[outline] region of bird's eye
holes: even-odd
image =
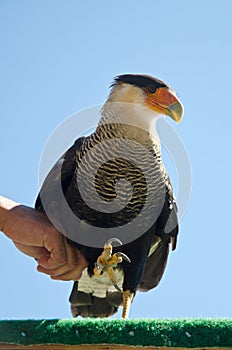
[[[147,92],[152,93],[154,93],[156,91],[157,87],[155,85],[151,84],[147,86]]]

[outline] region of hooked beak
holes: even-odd
[[[183,106],[181,102],[179,101],[172,104],[167,108],[166,113],[169,116],[176,122],[179,123],[181,120],[183,116],[184,112]]]
[[[175,122],[179,123],[183,117],[184,111],[183,105],[177,97],[174,91],[169,88],[163,87],[157,89],[154,93],[149,94],[146,100],[146,104],[147,104],[149,108],[160,114],[163,114],[171,117]]]

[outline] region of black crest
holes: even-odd
[[[151,76],[146,75],[130,74],[123,74],[125,75],[120,75],[116,77],[115,77],[113,85],[120,83],[124,83],[131,84],[138,87],[145,89],[152,87],[155,89],[162,87],[168,87],[168,85],[162,81],[158,79]]]

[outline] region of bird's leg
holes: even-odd
[[[129,315],[130,308],[134,295],[134,293],[129,290],[127,290],[123,292],[123,305],[122,318],[127,319],[128,319]]]

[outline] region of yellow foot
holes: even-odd
[[[112,255],[112,249],[113,251],[112,242],[116,242],[120,244],[121,246],[121,241],[115,238],[111,238],[104,246],[104,249],[102,253],[98,258],[96,264],[95,262],[94,275],[99,276],[103,271],[107,271],[108,268],[115,268],[120,263],[124,260],[128,262],[130,262],[130,260],[127,256],[127,255],[121,252],[118,252]]]
[[[122,245],[121,241],[115,238],[111,238],[104,246],[104,249],[102,253],[98,258],[96,264],[95,262],[94,274],[95,276],[99,276],[105,271],[107,272],[110,280],[117,290],[120,290],[116,283],[116,279],[114,273],[114,268],[116,268],[118,264],[122,262],[124,260],[128,262],[131,262],[127,255],[121,252],[118,252],[112,255],[112,249],[113,251],[112,242],[116,242]]]
[[[122,316],[124,319],[128,319],[129,315],[130,308],[134,295],[135,294],[129,291],[131,290],[127,290],[123,292],[123,307]]]

